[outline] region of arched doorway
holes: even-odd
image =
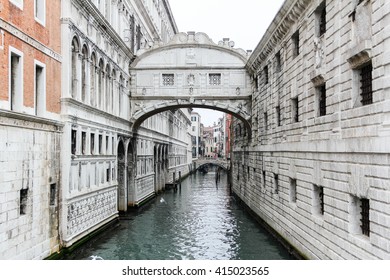
[[[134,145],[133,141],[129,141],[127,151],[127,202],[127,206],[133,206],[135,201],[135,177],[136,171]]]

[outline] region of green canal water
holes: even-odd
[[[104,232],[70,254],[66,258],[75,260],[89,259],[93,256],[98,256],[106,260],[258,260],[265,259],[270,260],[293,259],[286,249],[264,229],[257,222],[230,193],[227,184],[227,177],[224,173],[217,185],[214,171],[206,174],[199,173],[186,178],[182,183],[181,189],[176,192],[172,190],[167,191],[146,205],[121,217],[119,225]]]

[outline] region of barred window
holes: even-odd
[[[209,84],[212,85],[221,85],[221,74],[219,73],[217,74],[209,74]]]
[[[292,36],[293,53],[293,56],[294,58],[299,55],[300,51],[299,46],[300,43],[299,38],[299,30],[297,30]]]
[[[368,105],[373,103],[372,86],[372,64],[370,61],[370,63],[366,65],[360,69],[360,86],[361,92],[360,94],[362,99],[361,100],[362,105]]]
[[[297,98],[292,98],[291,101],[291,110],[293,122],[299,122],[299,109],[298,98],[296,97]]]
[[[317,88],[318,94],[318,98],[319,112],[319,116],[325,116],[326,114],[326,86],[325,84]]]
[[[173,86],[174,84],[174,74],[162,74],[163,82],[163,86]]]
[[[281,111],[280,106],[277,106],[276,109],[276,118],[277,126],[281,126]]]
[[[269,83],[269,77],[268,66],[265,66],[263,70],[264,72],[264,83],[267,84]]]
[[[319,36],[322,36],[326,31],[326,6],[324,1],[319,7],[318,10],[318,16],[319,32]]]
[[[324,213],[324,190],[322,186],[313,185],[313,201],[314,213],[318,215],[323,215]]]
[[[370,209],[369,200],[367,199],[361,199],[361,226],[362,234],[368,236],[370,235],[370,227],[369,210]]]
[[[276,60],[275,72],[280,72],[282,68],[281,54],[280,51],[276,54],[275,58]]]

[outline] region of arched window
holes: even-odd
[[[123,75],[120,75],[119,82],[119,94],[118,92],[119,98],[119,116],[122,116],[123,112],[124,100],[123,92],[124,84],[124,80],[122,76]]]
[[[92,106],[96,106],[97,105],[96,100],[96,75],[97,63],[96,54],[94,53],[93,52],[91,56],[90,77],[90,101]]]
[[[104,89],[103,84],[104,86],[104,63],[102,59],[100,59],[99,63],[99,67],[98,84],[98,106],[99,108],[103,108],[103,103]]]
[[[105,76],[106,76],[105,83],[105,107],[104,107],[106,112],[108,112],[110,107],[111,99],[110,101],[111,89],[111,76],[110,65],[108,64],[106,65]]]
[[[88,58],[88,50],[86,45],[83,45],[82,52],[81,72],[81,79],[82,89],[82,93],[81,98],[82,96],[82,102],[86,102],[87,91],[88,89],[87,76],[88,66],[87,68]]]
[[[71,50],[72,51],[71,58],[71,95],[74,99],[75,98],[77,97],[78,85],[78,56],[80,49],[79,41],[78,41],[77,37],[74,37],[72,41]]]
[[[116,77],[116,73],[115,69],[112,70],[111,79],[111,111],[114,115],[116,113],[117,109],[117,89]]]

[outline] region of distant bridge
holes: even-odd
[[[213,165],[218,166],[226,170],[229,170],[230,168],[230,160],[223,159],[205,158],[199,158],[201,159],[193,160],[194,171],[195,170],[196,170],[203,166],[208,165]]]

